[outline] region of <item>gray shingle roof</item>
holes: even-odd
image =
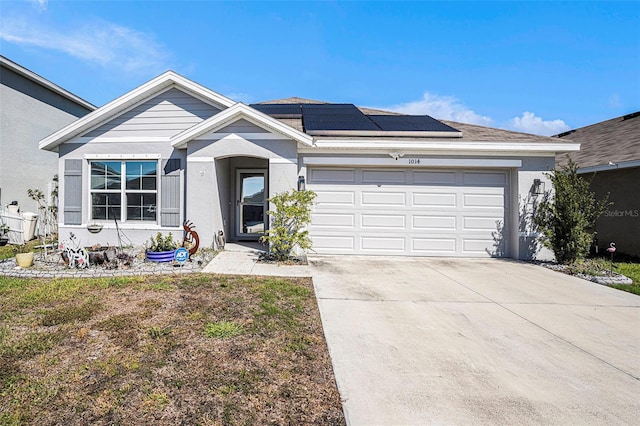
[[[634,113],[590,125],[557,135],[560,138],[570,140],[581,144],[580,151],[571,153],[570,157],[581,168],[606,165],[610,162],[617,163],[640,160],[640,111]],[[567,154],[556,155],[556,163],[561,164],[567,163]]]
[[[549,137],[530,134],[506,130],[443,120],[438,120],[443,123],[463,133],[461,138],[450,139],[453,142],[465,142],[469,141],[478,142],[539,142],[543,143],[556,142],[567,142],[567,140],[560,140],[554,137]],[[301,104],[308,103],[317,104],[328,103],[321,101],[296,97],[259,102],[265,104],[279,104],[294,103]],[[371,115],[403,115],[394,112],[362,107],[358,107],[364,114]],[[302,130],[302,121],[295,122],[290,119],[278,119],[299,130]],[[344,139],[358,139],[358,137],[352,136]],[[376,139],[376,137],[363,137],[363,139]],[[403,137],[397,137],[393,139],[403,140]],[[342,139],[338,137],[333,139]]]

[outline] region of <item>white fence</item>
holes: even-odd
[[[5,209],[0,207],[0,223],[8,225],[9,229],[7,236],[9,239],[9,243],[14,244],[22,244],[24,241],[24,222],[23,218],[21,214],[10,213]]]

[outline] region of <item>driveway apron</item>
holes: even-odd
[[[636,424],[640,415],[640,297],[529,264],[495,259],[394,258],[388,257],[323,257],[311,258],[311,269],[325,332],[348,423],[352,425],[485,424]]]

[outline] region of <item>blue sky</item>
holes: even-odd
[[[169,68],[221,94],[246,103],[293,96],[360,105],[541,134],[553,134],[640,110],[640,2],[253,2],[0,0],[0,53],[99,107]]]

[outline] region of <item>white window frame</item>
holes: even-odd
[[[161,165],[159,156],[152,156],[134,155],[130,156],[114,155],[109,155],[101,156],[93,155],[85,157],[88,161],[88,187],[89,191],[88,198],[88,217],[90,222],[109,222],[113,220],[108,217],[105,219],[97,219],[93,218],[93,201],[92,197],[94,193],[109,193],[120,194],[121,198],[119,222],[124,223],[147,225],[158,225],[160,222],[160,197],[161,192],[160,187],[161,181],[160,177]],[[156,190],[126,190],[126,184],[127,162],[152,162],[156,164]],[[120,189],[100,189],[96,190],[92,189],[92,180],[91,166],[92,162],[118,162],[121,164],[120,175]],[[156,203],[155,220],[145,220],[129,219],[127,216],[127,193],[143,193],[156,194]]]

